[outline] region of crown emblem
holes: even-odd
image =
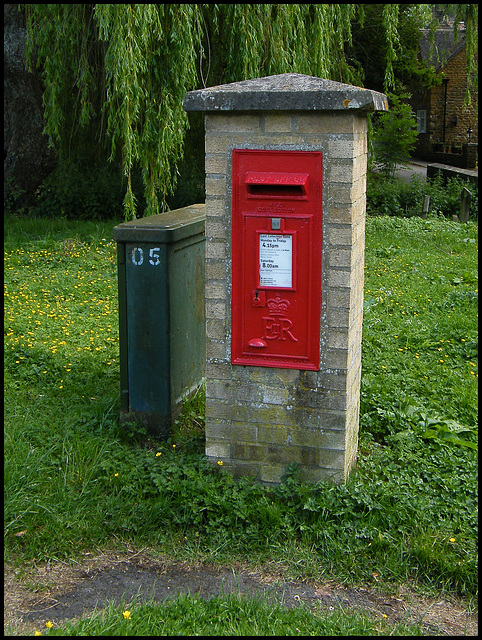
[[[277,315],[281,316],[285,315],[288,309],[289,305],[289,301],[285,299],[281,299],[278,295],[276,298],[269,299],[267,302],[267,307],[268,305],[270,315],[274,316]]]

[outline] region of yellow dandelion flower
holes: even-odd
[[[222,460],[218,460],[217,463],[220,467],[221,466],[223,465],[223,461]]]
[[[451,537],[449,540],[449,542],[454,543],[456,541],[454,537]]]
[[[131,612],[127,610],[124,610],[122,616],[123,614],[124,619],[130,619],[131,617]]]
[[[45,623],[45,626],[50,629],[51,628],[53,627],[53,623],[50,620]]]

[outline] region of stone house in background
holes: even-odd
[[[428,90],[412,90],[411,106],[416,117],[419,134],[416,148],[412,156],[433,162],[471,169],[477,165],[478,123],[477,105],[477,96],[474,90],[471,91],[472,104],[468,107],[464,102],[467,87],[465,30],[462,22],[459,26],[460,38],[454,39],[453,23],[444,23],[435,33],[435,51],[431,52],[429,29],[423,31],[420,49],[421,59],[434,66],[437,76],[441,79],[440,83]]]

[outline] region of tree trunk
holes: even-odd
[[[29,72],[25,65],[26,28],[24,15],[20,13],[17,4],[4,4],[4,197],[7,208],[19,211],[32,205],[36,191],[42,181],[54,168],[56,163],[54,150],[48,148],[48,139],[43,135],[44,121],[42,102],[42,86],[38,71]]]

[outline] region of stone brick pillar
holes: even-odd
[[[301,468],[300,479],[315,482],[322,479],[345,480],[356,459],[358,435],[362,329],[367,152],[367,111],[388,109],[386,96],[373,91],[304,75],[283,74],[190,92],[185,97],[184,110],[205,112],[206,230],[206,456],[214,463],[220,462],[236,476],[251,476],[265,483],[279,483],[287,464],[295,461]],[[323,226],[321,289],[320,368],[316,371],[231,364],[231,263],[232,153],[234,149],[321,151],[323,159],[323,196],[321,205]]]

